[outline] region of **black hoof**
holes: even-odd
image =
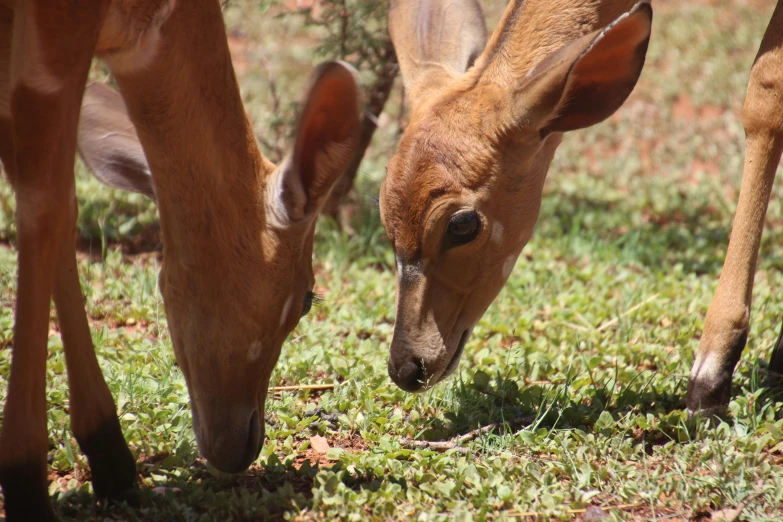
[[[697,414],[705,417],[712,416],[722,417],[726,414],[731,397],[732,389],[731,383],[732,373],[721,375],[714,379],[696,379],[690,378],[686,396],[686,402],[689,418]]]
[[[55,522],[56,518],[50,502],[48,491],[48,482],[46,474],[47,467],[31,464],[0,468],[0,484],[3,488],[6,522],[21,522],[32,521]]]
[[[115,417],[103,425],[99,430],[87,437],[76,438],[81,449],[87,457],[91,471],[93,488],[98,499],[116,502],[126,502],[134,506],[138,501],[138,485],[136,477],[136,462],[126,443],[122,434],[118,419]]]
[[[746,328],[731,331],[733,340],[727,343],[729,348],[706,350],[700,351],[692,368],[687,389],[686,400],[689,416],[693,416],[697,413],[706,416],[720,417],[725,415],[732,395],[732,381],[734,370],[740,358],[746,344],[748,336]]]

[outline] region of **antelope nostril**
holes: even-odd
[[[392,375],[393,380],[397,383],[399,387],[405,391],[414,392],[422,390],[425,384],[425,370],[421,360],[413,358],[402,364],[397,370],[396,375]]]

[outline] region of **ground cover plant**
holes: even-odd
[[[315,254],[317,290],[323,299],[286,342],[272,381],[274,387],[294,387],[269,393],[266,446],[256,464],[243,476],[222,475],[206,466],[196,453],[184,380],[175,364],[157,283],[160,249],[155,206],[140,196],[107,190],[78,167],[80,269],[93,335],[105,377],[116,399],[125,436],[137,458],[142,491],[140,507],[94,506],[86,463],[70,433],[64,360],[56,320],[50,326],[48,380],[51,486],[55,509],[64,520],[551,520],[779,520],[783,515],[783,400],[762,388],[766,362],[783,318],[783,234],[783,188],[774,188],[756,279],[750,339],[735,376],[730,419],[716,425],[686,418],[683,399],[688,373],[725,252],[740,180],[744,136],[739,118],[748,72],[774,3],[769,0],[658,0],[647,64],[634,94],[616,115],[597,127],[569,135],[559,150],[549,174],[539,225],[503,292],[476,327],[457,373],[424,395],[405,394],[390,382],[385,369],[394,315],[394,264],[373,200],[398,134],[400,94],[395,88],[359,174],[347,221],[341,229],[325,218],[319,224]],[[273,124],[300,91],[321,28],[303,25],[302,17],[275,17],[286,5],[231,0],[225,13],[243,94],[259,135],[268,137]],[[10,348],[16,278],[12,195],[5,181],[0,186],[0,347]],[[4,398],[11,350],[0,348],[0,397]],[[496,22],[505,2],[484,2],[490,27]],[[269,79],[274,79],[278,104],[273,103]],[[447,441],[443,448],[413,441]]]

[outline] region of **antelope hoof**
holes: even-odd
[[[732,373],[727,373],[718,379],[708,378],[710,379],[690,378],[686,397],[687,413],[689,418],[699,415],[705,417],[722,417],[726,415],[732,391],[731,384]]]
[[[116,416],[105,422],[103,426],[94,433],[86,437],[77,438],[80,447],[86,456],[91,470],[93,487],[96,497],[113,502],[126,502],[131,505],[138,504],[138,485],[136,477],[136,462],[125,441],[118,420]]]
[[[732,395],[732,379],[734,370],[747,341],[747,331],[735,330],[733,337],[727,349],[707,348],[704,341],[710,342],[703,338],[698,354],[691,370],[686,397],[686,401],[689,417],[698,414],[709,416],[721,416],[725,414]]]
[[[46,474],[46,466],[35,464],[23,464],[0,468],[0,482],[4,496],[6,522],[36,521],[53,522],[57,520],[53,511],[48,492],[48,482]]]

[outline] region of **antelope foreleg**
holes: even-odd
[[[12,44],[1,38],[3,53],[10,65],[3,74],[9,76],[0,85],[3,93],[0,138],[5,144],[0,148],[9,178],[15,190],[18,251],[18,280],[11,368],[0,439],[0,476],[8,521],[55,520],[48,497],[47,474],[48,438],[45,397],[47,344],[50,303],[63,244],[72,232],[71,220],[75,213],[73,170],[79,109],[104,7],[84,5],[74,8],[68,3],[29,1],[16,4],[12,19]],[[6,27],[11,18],[5,10],[1,20]]]
[[[60,259],[55,276],[54,299],[61,330],[68,374],[70,415],[72,432],[89,461],[94,491],[98,497],[131,500],[136,487],[135,460],[124,440],[117,415],[115,403],[102,375],[93,346],[84,306],[75,257],[74,233],[62,246]],[[75,232],[76,212],[69,218],[71,230]]]
[[[783,6],[780,2],[776,7],[763,39],[752,69],[742,115],[746,136],[746,149],[740,197],[726,257],[716,293],[707,314],[698,352],[690,376],[687,395],[687,405],[690,411],[705,410],[721,410],[727,406],[731,396],[731,382],[734,369],[744,348],[748,335],[753,281],[767,207],[783,144],[783,33]]]

